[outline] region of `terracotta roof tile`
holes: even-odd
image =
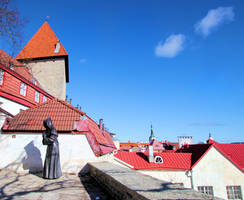
[[[44,22],[44,23],[36,33],[21,51],[17,56],[16,59],[21,60],[26,59],[41,58],[57,56],[66,56],[68,55],[62,44],[60,42],[60,47],[59,51],[55,54],[55,50],[57,43],[59,40],[47,22]]]
[[[117,147],[115,147],[110,134],[106,131],[101,131],[97,123],[90,118],[83,112],[64,101],[54,99],[39,105],[31,108],[21,112],[12,119],[6,120],[4,124],[2,129],[3,133],[12,132],[19,132],[28,134],[28,132],[41,132],[45,129],[43,125],[43,120],[50,116],[57,131],[62,133],[91,133],[95,139],[99,146],[99,152],[95,154],[98,155],[105,154],[113,151]],[[84,117],[84,119],[80,118]]]

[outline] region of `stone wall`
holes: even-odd
[[[46,91],[55,97],[59,99],[64,100],[65,99],[66,91],[66,84],[65,63],[65,59],[63,58],[55,58],[51,59],[47,59],[41,60],[29,61],[27,66],[28,66],[30,70],[33,75],[39,82],[45,91]]]

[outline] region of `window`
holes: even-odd
[[[241,186],[226,186],[227,194],[228,199],[242,199],[241,188]]]
[[[24,96],[26,96],[26,92],[27,86],[25,83],[21,82],[20,89],[20,94]]]
[[[198,186],[198,191],[206,194],[214,196],[212,195],[214,195],[213,192],[213,187],[211,186]]]
[[[0,85],[3,85],[3,80],[4,72],[1,68],[0,70]]]
[[[43,103],[47,101],[47,97],[45,96],[43,96]]]
[[[155,163],[163,163],[163,161],[162,157],[158,156],[156,156],[155,159]]]
[[[39,92],[37,91],[35,91],[35,102],[38,102],[39,104]]]

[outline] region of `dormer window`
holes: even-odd
[[[163,160],[161,156],[156,156],[155,159],[155,163],[163,163]]]
[[[55,53],[59,53],[60,49],[61,46],[59,41],[58,41],[55,46],[54,54]]]

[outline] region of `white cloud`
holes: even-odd
[[[177,35],[172,34],[167,38],[163,44],[162,43],[162,42],[159,43],[155,50],[155,54],[160,57],[166,57],[171,58],[176,56],[179,52],[183,50],[183,45],[185,40],[185,36],[181,34],[177,34]]]
[[[208,36],[212,30],[222,24],[227,23],[228,23],[234,20],[234,14],[233,7],[218,7],[217,9],[213,9],[208,11],[207,15],[200,21],[195,25],[195,32],[200,34],[204,36]]]
[[[80,63],[84,63],[88,61],[84,58],[82,58],[81,60],[80,58]]]

